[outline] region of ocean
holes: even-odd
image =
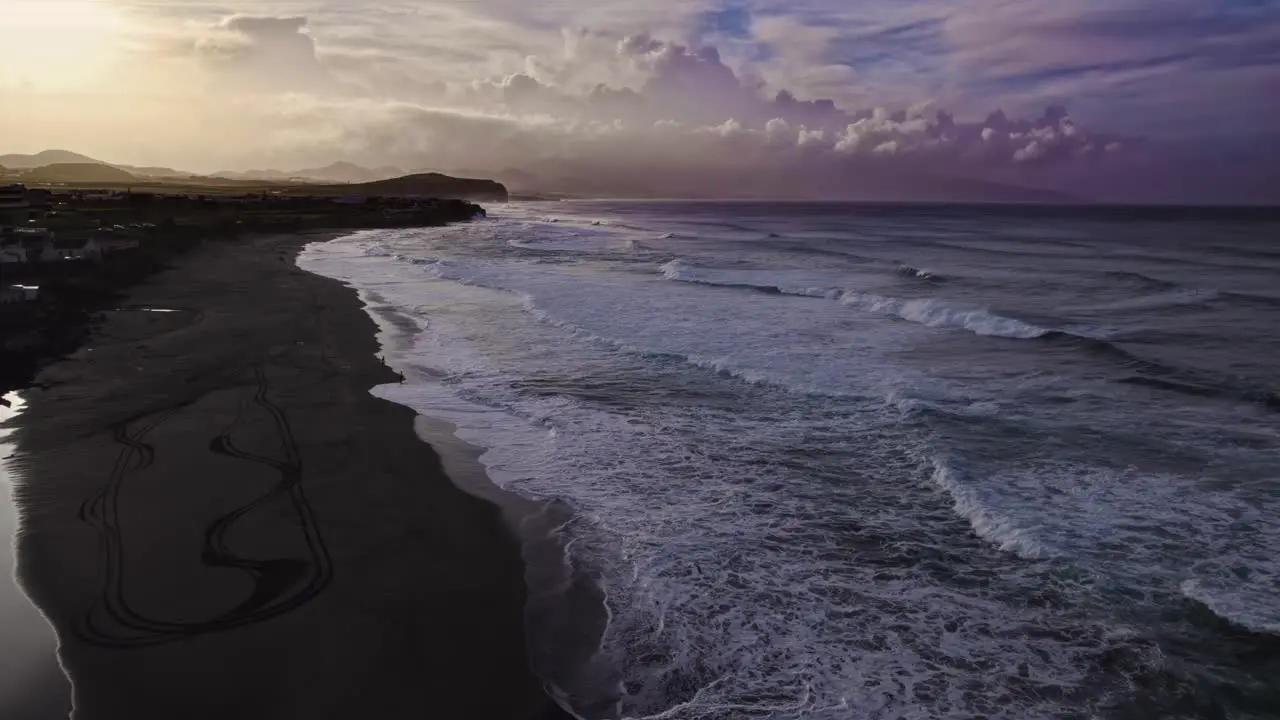
[[[373,392],[444,423],[457,438],[479,449],[488,480],[524,500],[516,531],[527,545],[531,661],[561,704],[580,718],[1215,718],[1280,718],[1280,222],[1274,214],[1219,210],[672,202],[562,202],[495,205],[486,220],[440,228],[362,232],[305,249],[300,266],[354,285],[378,323],[386,360],[407,378]]]

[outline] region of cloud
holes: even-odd
[[[966,147],[982,139],[977,124],[958,124],[945,112],[926,115],[926,104],[906,109],[843,109],[830,99],[804,99],[731,69],[714,45],[692,46],[639,33],[618,37],[587,31],[563,33],[560,52],[523,58],[521,72],[480,78],[455,77],[444,80],[390,79],[379,55],[326,51],[322,34],[311,32],[308,17],[235,15],[195,29],[193,42],[180,44],[204,78],[204,103],[186,98],[189,126],[203,128],[202,146],[217,148],[221,157],[209,164],[300,165],[336,156],[379,165],[492,169],[529,164],[557,163],[590,166],[595,173],[622,174],[630,163],[686,169],[691,165],[747,167],[762,172],[801,161],[837,163],[891,159],[916,170],[970,174],[998,165],[1078,161],[1083,154],[1060,148],[1102,145],[1076,128],[1061,112],[1041,120],[1003,121],[977,154]],[[583,79],[603,76],[614,81],[586,85]]]
[[[968,97],[988,97],[1003,101],[1050,103],[1070,100],[1090,117],[1123,131],[1168,136],[1191,132],[1233,134],[1259,130],[1258,118],[1276,108],[1280,81],[1280,8],[1271,2],[1215,2],[1211,0],[1127,0],[1081,7],[1042,0],[979,0],[948,16],[943,28],[950,47],[949,61],[963,79],[958,89]]]
[[[109,99],[108,120],[80,121],[63,105],[9,88],[9,99],[23,107],[22,123],[0,120],[3,129],[27,142],[82,147],[125,160],[164,162],[163,151],[191,159],[198,169],[231,164],[310,165],[340,158],[372,164],[484,170],[554,163],[616,177],[636,166],[688,169],[690,163],[758,171],[854,168],[975,178],[1044,186],[1092,188],[1146,154],[1168,152],[1161,136],[1212,148],[1223,134],[1263,136],[1279,108],[1277,11],[1268,1],[1225,6],[1208,0],[1121,0],[1065,6],[1045,0],[910,0],[889,4],[858,0],[755,0],[744,2],[654,0],[644,4],[483,0],[461,5],[436,0],[371,6],[348,0],[313,0],[300,17],[297,3],[189,0],[164,5],[103,0],[124,9],[150,34],[149,55],[121,67],[111,88],[83,92]],[[137,137],[173,137],[168,151]],[[188,137],[175,127],[184,123],[202,129]],[[138,133],[163,116],[166,127]]]
[[[315,40],[307,33],[307,19],[303,17],[277,17],[233,15],[214,26],[196,40],[194,48],[197,57],[215,76],[243,90],[280,90],[324,92],[338,89],[340,84],[328,68],[318,59]]]
[[[749,141],[760,145],[750,151],[768,155],[784,147],[794,152],[803,147],[808,153],[824,150],[843,157],[899,156],[924,167],[933,162],[939,170],[958,171],[1007,164],[1031,165],[1097,159],[1113,137],[1084,131],[1060,108],[1051,108],[1039,117],[1011,121],[1001,112],[991,113],[985,121],[957,122],[949,112],[928,112],[928,104],[896,110],[880,107],[855,110],[840,109],[831,99],[801,100],[785,88],[770,96],[766,87],[742,77],[727,66],[714,46],[695,48],[641,34],[620,38],[612,58],[587,57],[594,65],[606,60],[624,64],[638,80],[635,89],[601,84],[581,92],[521,73],[475,82],[454,99],[477,110],[518,116],[541,115],[570,121],[603,123],[641,133],[652,127],[679,128],[703,138],[739,138],[735,152],[744,152]],[[554,75],[571,78],[574,72],[561,68]]]

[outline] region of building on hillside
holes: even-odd
[[[65,260],[81,260],[100,261],[102,257],[102,248],[97,241],[91,238],[82,239],[72,239],[56,240],[51,244],[58,258]]]
[[[0,304],[7,305],[15,305],[25,303],[35,302],[38,298],[39,294],[39,287],[26,285],[11,285],[0,288]]]
[[[15,242],[10,244],[0,244],[0,264],[26,264],[29,258],[27,247],[20,243]]]
[[[48,262],[61,258],[53,247],[54,235],[49,229],[25,227],[26,228],[6,228],[0,231],[0,263],[10,264]]]
[[[40,188],[27,188],[27,198],[30,208],[37,210],[43,210],[53,205],[53,194],[51,190]]]
[[[13,227],[26,225],[30,216],[30,206],[26,186],[19,184],[0,186],[0,227]]]
[[[102,255],[140,248],[142,235],[155,226],[149,223],[134,223],[129,225],[118,225],[101,227],[93,237]]]
[[[105,201],[120,202],[127,200],[130,192],[101,189],[93,189],[91,190],[78,190],[68,193],[73,199],[81,201],[92,201],[101,202]]]
[[[98,247],[100,254],[103,255],[124,251],[134,250],[140,247],[140,242],[138,238],[124,235],[114,236],[107,235],[94,240]]]

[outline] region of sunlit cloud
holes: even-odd
[[[371,165],[489,170],[556,164],[622,175],[626,164],[732,166],[792,172],[839,163],[1047,186],[1105,187],[1099,180],[1150,159],[1164,141],[1190,137],[1206,153],[1217,137],[1267,133],[1280,100],[1280,14],[1272,3],[1226,5],[1208,0],[1126,0],[1066,7],[1046,0],[876,3],[826,0],[730,2],[544,3],[485,0],[462,5],[431,0],[371,5],[342,0],[207,3],[196,0],[150,3],[127,0],[8,0],[27,10],[28,36],[85,38],[85,53],[113,75],[110,84],[78,71],[0,75],[0,101],[23,109],[0,119],[0,129],[28,150],[61,145],[127,162],[185,164],[194,169],[315,164],[343,158]],[[81,20],[60,26],[47,6],[82,9]],[[94,116],[73,111],[99,102]]]
[[[7,0],[0,10],[0,83],[20,84],[39,89],[54,89],[79,86],[104,80],[103,70],[123,51],[130,23],[116,7],[102,0]]]

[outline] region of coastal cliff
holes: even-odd
[[[423,173],[372,182],[341,186],[348,194],[390,197],[429,197],[504,202],[508,200],[508,189],[501,183],[486,179],[461,178],[435,173]]]

